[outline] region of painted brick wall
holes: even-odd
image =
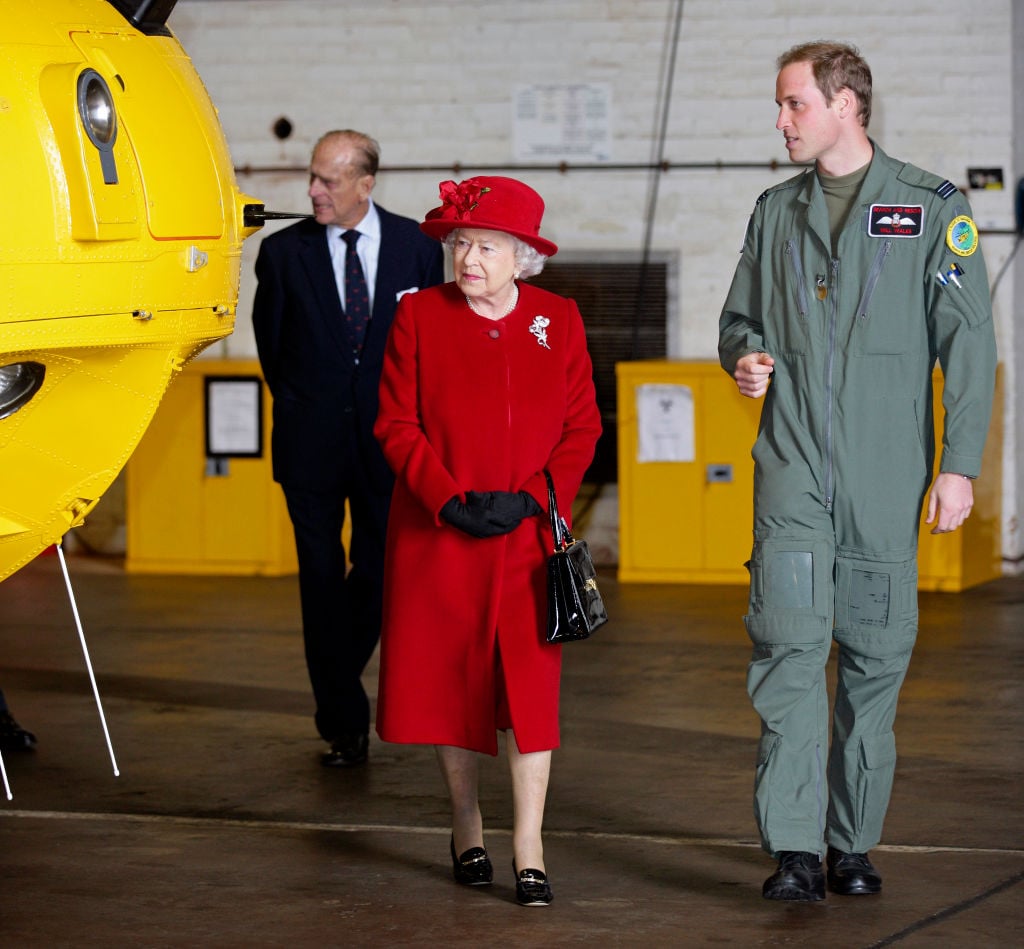
[[[448,171],[384,171],[374,196],[386,208],[418,218],[435,203],[438,180],[474,174],[475,166],[513,163],[512,90],[519,83],[610,83],[613,163],[648,163],[655,155],[667,54],[677,3],[669,0],[390,0],[180,0],[169,22],[195,63],[220,111],[243,189],[276,210],[307,210],[305,167],[313,141],[327,128],[355,127],[380,139],[384,166],[441,165]],[[715,358],[718,314],[730,280],[749,211],[760,191],[792,174],[775,122],[774,58],[791,45],[808,39],[833,38],[856,43],[874,69],[875,95],[871,132],[888,152],[966,185],[966,168],[973,165],[1003,167],[1009,185],[1023,172],[1013,167],[1013,0],[977,0],[957,11],[928,0],[862,0],[855,4],[824,4],[817,0],[686,0],[683,9],[663,158],[678,163],[757,163],[756,169],[673,170],[661,176],[652,247],[677,256],[680,288],[669,336],[674,358]],[[544,231],[567,251],[641,251],[652,175],[648,170],[557,172],[518,168],[511,172],[536,186],[548,203]],[[250,356],[255,353],[249,324],[257,235],[245,248],[238,328],[218,355]],[[1013,227],[1012,191],[970,193],[980,226],[1002,229]],[[1001,285],[995,308],[1001,352],[1012,353],[1023,345],[1014,336],[1012,272]],[[1012,509],[1020,492],[1013,435],[1017,427],[1016,398],[1007,407],[1008,438],[1004,493]],[[984,238],[990,271],[996,272],[1012,248],[1011,237]],[[270,129],[281,115],[294,124],[293,137],[280,143]],[[293,165],[292,173],[248,173],[244,170]],[[1016,392],[1015,360],[1008,359],[1008,390]],[[1014,510],[1006,511],[1006,525],[1016,524]]]
[[[515,4],[480,0],[378,0],[374,3],[310,0],[180,0],[170,23],[198,68],[220,112],[237,167],[305,166],[313,141],[329,127],[355,127],[380,139],[384,165],[462,165],[462,172],[383,173],[375,197],[391,210],[417,217],[434,204],[439,179],[472,175],[474,166],[513,162],[511,95],[518,83],[608,82],[612,91],[613,163],[647,163],[655,154],[662,83],[676,3],[666,0],[521,0]],[[866,0],[835,13],[819,13],[824,4],[807,0],[688,0],[684,5],[664,153],[669,162],[754,162],[767,166],[756,170],[674,170],[661,176],[653,246],[679,255],[681,292],[673,331],[674,357],[713,358],[717,319],[752,203],[763,189],[792,173],[775,126],[774,59],[793,42],[826,36],[856,42],[873,68],[876,92],[872,132],[887,151],[963,183],[968,165],[1012,166],[1011,0],[975,0],[968,15],[936,14],[933,2]],[[641,250],[651,172],[519,171],[548,201],[545,229],[565,250]],[[242,188],[276,210],[307,210],[304,173],[239,175]],[[249,242],[241,291],[239,329],[227,345],[228,355],[253,353],[246,317],[252,294],[251,262],[259,237]],[[1009,227],[1012,204],[1002,195],[971,195],[981,226]],[[296,130],[287,142],[277,141],[270,129],[280,115],[289,118]],[[996,239],[987,243],[991,267],[1007,252]]]

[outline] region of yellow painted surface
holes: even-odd
[[[619,579],[626,582],[748,583],[745,562],[749,559],[752,541],[753,499],[753,464],[750,454],[756,434],[762,402],[741,397],[734,383],[716,363],[654,360],[623,363],[617,365],[619,501]],[[1001,515],[1002,373],[997,377],[996,408],[986,445],[982,478],[975,482],[976,506],[963,529],[947,535],[932,535],[922,523],[919,546],[919,589],[955,592],[1001,575],[1000,531]],[[686,386],[692,393],[694,404],[694,462],[638,462],[637,386],[650,383]],[[941,372],[934,375],[937,443],[941,444]],[[731,465],[731,482],[708,481],[708,468]]]
[[[126,566],[127,572],[242,575],[286,575],[298,570],[293,535],[281,487],[273,482],[270,457],[271,403],[269,392],[261,379],[263,410],[263,452],[260,458],[228,458],[223,474],[216,474],[207,466],[205,389],[207,376],[259,377],[257,361],[199,359],[190,364],[169,392],[126,469]]]
[[[82,522],[129,459],[174,377],[199,351],[233,331],[242,241],[257,229],[243,225],[244,205],[256,202],[238,191],[227,146],[214,109],[190,61],[174,36],[143,36],[105,0],[0,0],[0,139],[4,144],[4,170],[0,185],[0,368],[30,361],[45,368],[43,384],[30,401],[0,421],[0,581]],[[101,149],[87,134],[80,107],[81,77],[94,75],[108,88],[118,129],[111,146]],[[109,152],[115,176],[104,171],[101,152]]]
[[[717,364],[702,362],[641,361],[617,365],[619,490],[619,579],[624,581],[663,582],[746,583],[747,572],[743,565],[750,555],[752,514],[753,468],[750,456],[760,405],[742,397]],[[636,387],[650,383],[683,386],[691,391],[694,407],[694,462],[637,462],[638,430]],[[708,466],[732,466],[731,482],[708,481]]]
[[[949,534],[933,535],[922,517],[919,545],[919,589],[928,591],[957,592],[1000,577],[1002,569],[1001,539],[1002,503],[1003,390],[1003,372],[1001,364],[997,369],[995,396],[991,423],[984,451],[981,475],[974,483],[974,508],[963,528]],[[941,372],[936,369],[933,379],[936,414],[936,473],[941,449],[942,413],[941,403],[942,383]]]

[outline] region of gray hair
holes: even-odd
[[[515,264],[519,279],[524,279],[541,274],[548,256],[543,254],[519,238],[505,232],[498,232],[503,233],[512,240]],[[460,229],[456,228],[449,232],[443,240],[444,246],[451,252]]]
[[[376,139],[364,133],[350,129],[327,131],[316,142],[313,149],[313,155],[321,145],[329,142],[333,144],[344,142],[352,147],[352,156],[351,166],[358,175],[376,176],[378,172],[380,147]]]

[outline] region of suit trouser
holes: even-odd
[[[383,556],[389,497],[378,495],[349,492],[349,507],[352,518],[351,551],[352,568],[346,576],[346,554],[341,537],[344,522],[346,494],[342,492],[301,490],[285,485],[284,493],[296,540],[305,655],[316,706],[315,721],[319,734],[328,742],[345,732],[368,733],[370,716],[369,701],[360,677],[379,640],[382,612]]]
[[[917,564],[905,547],[888,555],[852,550],[838,545],[830,517],[822,508],[821,517],[755,530],[749,612],[744,621],[754,646],[747,677],[748,691],[763,724],[755,778],[754,810],[764,849],[773,854],[786,850],[822,853],[825,843],[845,852],[866,852],[879,842],[897,760],[893,726],[899,692],[909,663],[917,628]],[[838,649],[837,683],[829,748],[826,667],[834,639]]]

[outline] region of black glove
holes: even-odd
[[[501,491],[485,492],[471,492],[467,492],[467,503],[482,508],[487,514],[487,519],[490,524],[499,529],[498,533],[506,533],[515,529],[525,517],[540,513],[541,509],[535,499],[526,491],[515,493]]]
[[[539,514],[542,510],[534,498],[527,492],[479,492],[469,491],[466,496],[467,500],[464,504],[454,497],[443,506],[440,513],[443,518],[454,526],[478,538],[498,536],[511,532],[518,526],[524,517]]]
[[[482,505],[490,511],[494,520],[499,523],[506,522],[516,527],[523,518],[541,513],[542,509],[532,495],[525,491],[514,493],[499,491],[482,493],[470,492],[467,498],[471,495],[475,495],[480,498]]]
[[[479,504],[472,501],[472,492],[468,492],[466,504],[462,502],[456,497],[452,497],[440,510],[441,517],[453,526],[474,537],[481,538],[496,536],[506,532],[490,523],[487,511]]]

